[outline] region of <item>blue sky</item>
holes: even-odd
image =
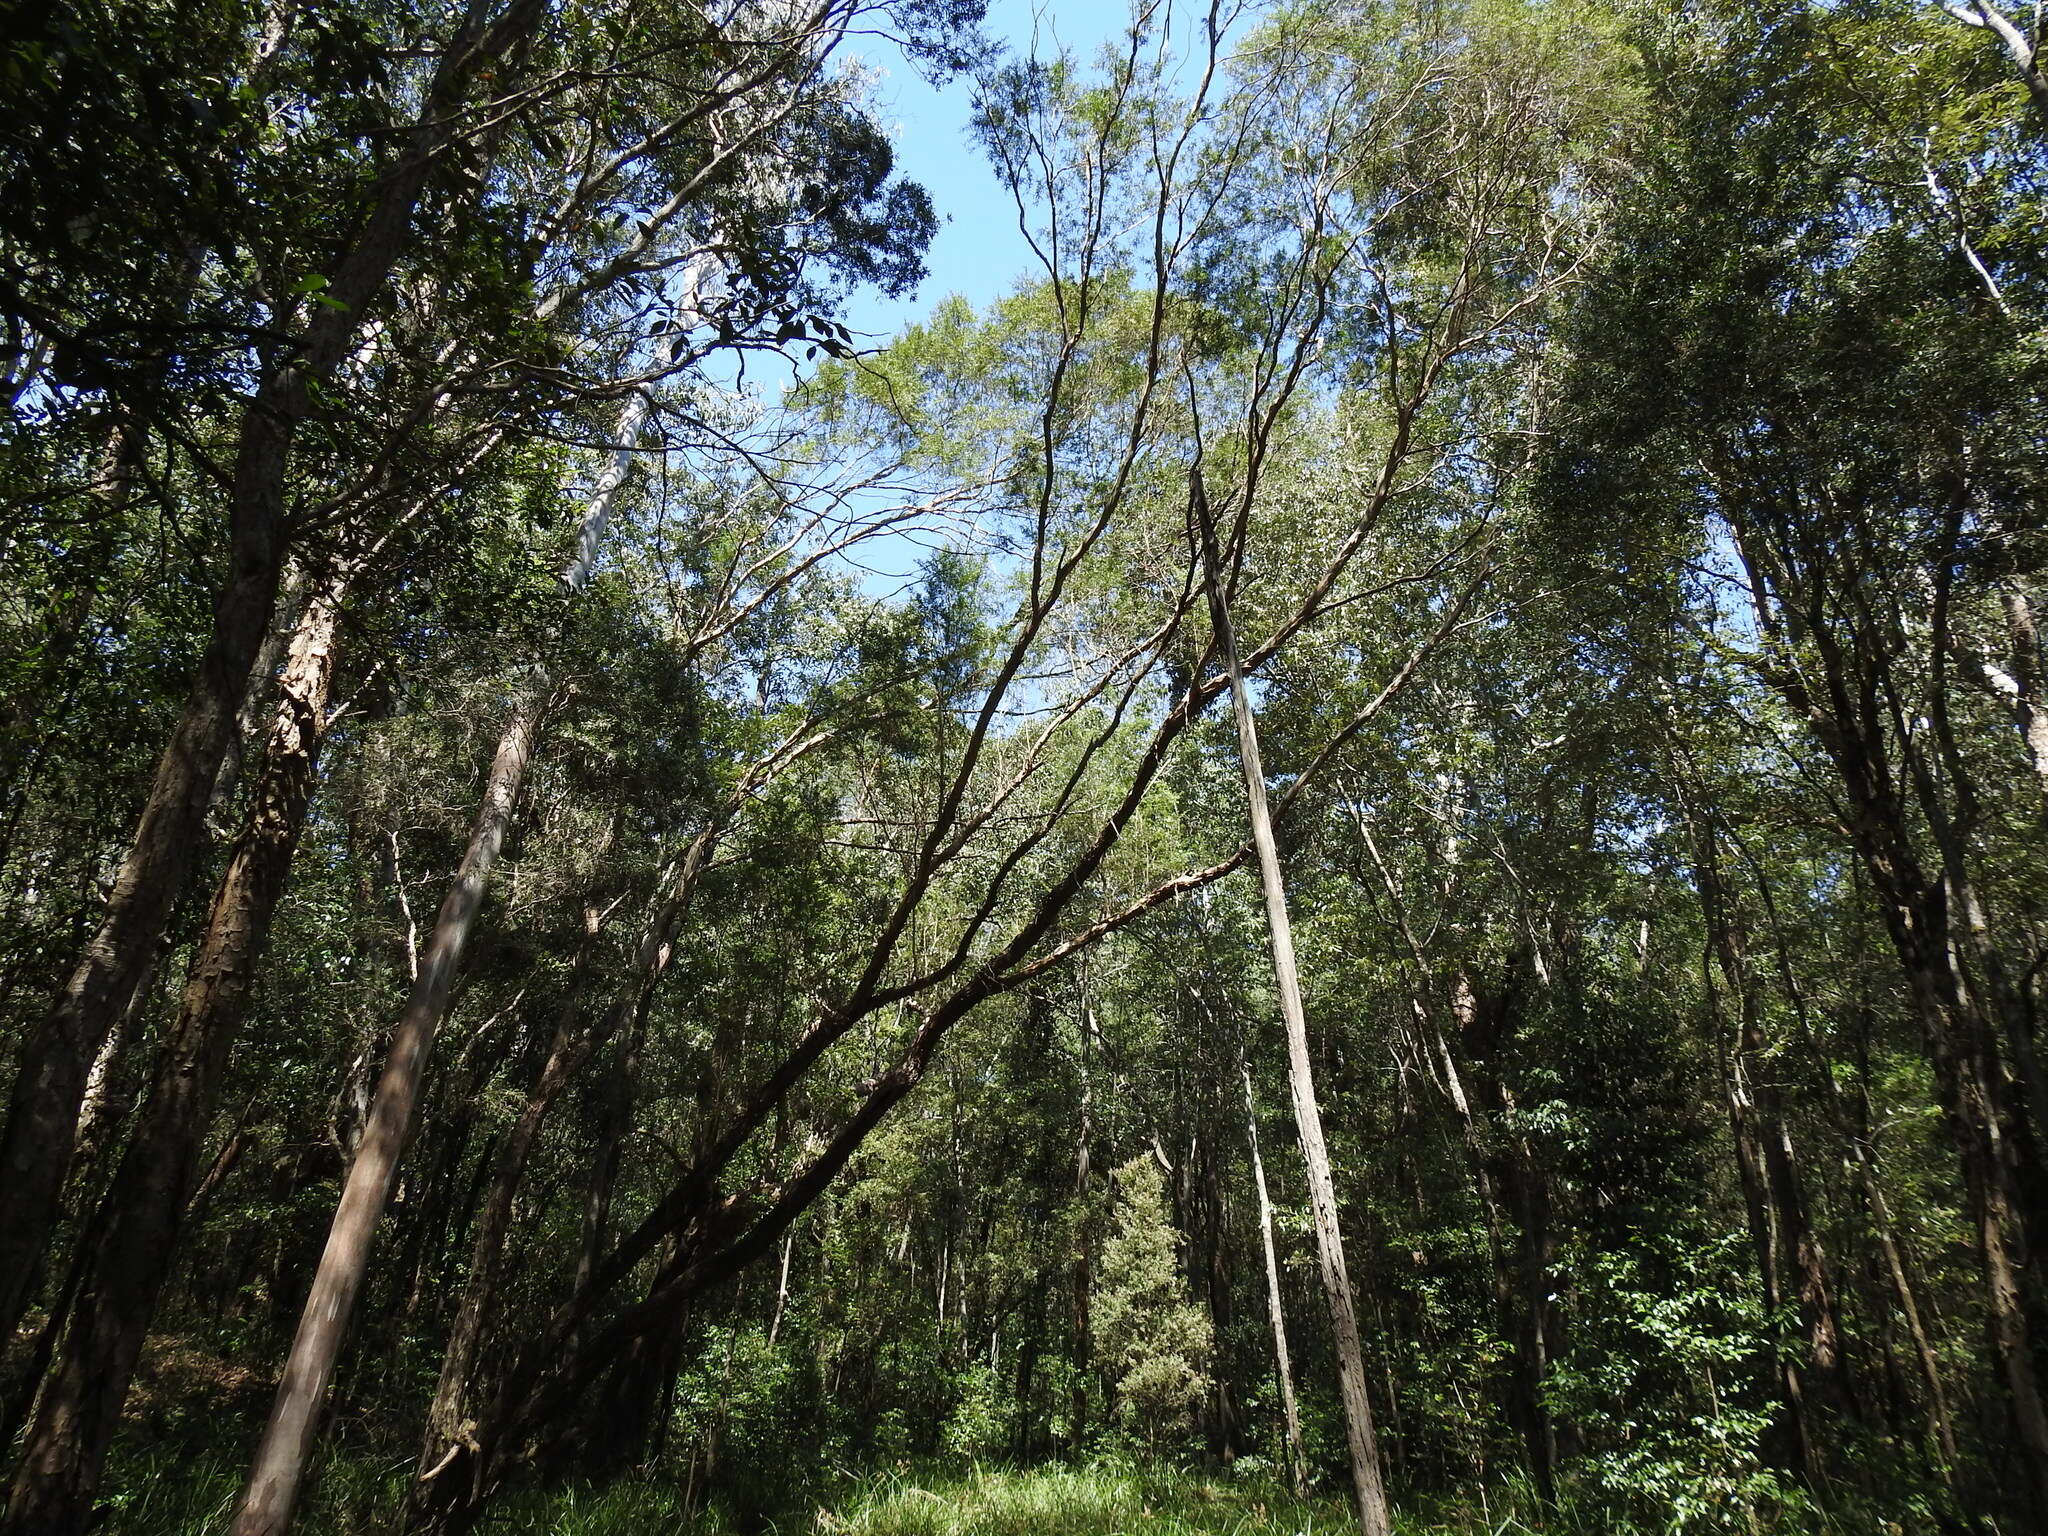
[[[877,343],[929,312],[939,301],[957,292],[979,307],[1005,293],[1020,276],[1035,270],[1035,261],[1017,226],[1015,206],[968,133],[971,89],[960,79],[936,90],[885,47],[863,50],[864,62],[886,73],[880,91],[883,120],[895,127],[899,171],[929,190],[942,223],[927,256],[928,275],[914,294],[892,301],[868,290],[855,295],[847,310],[848,325]],[[1035,45],[1045,55],[1062,45],[1086,63],[1127,25],[1128,9],[1121,0],[990,0],[985,31],[1008,45],[1011,58],[1029,56]]]

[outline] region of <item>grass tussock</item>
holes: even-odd
[[[1115,1467],[977,1473],[928,1488],[898,1478],[877,1485],[843,1511],[818,1510],[811,1525],[817,1536],[1127,1536],[1254,1536],[1254,1532],[1312,1536],[1355,1528],[1345,1507],[1333,1502],[1302,1502],[1267,1488],[1238,1488],[1204,1479],[1144,1475]]]

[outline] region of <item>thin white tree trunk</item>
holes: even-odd
[[[1267,1282],[1269,1315],[1273,1333],[1284,1422],[1290,1484],[1297,1498],[1306,1492],[1306,1472],[1283,1305],[1273,1226],[1273,1212],[1257,1133],[1255,1097],[1248,1065],[1241,1064],[1247,1113],[1246,1127],[1259,1210],[1260,1231]]]
[[[2013,66],[2028,90],[2037,110],[2048,117],[2048,81],[2042,77],[2036,50],[2030,37],[1993,0],[1945,0],[1944,9],[1963,24],[1991,31],[1999,40]]]
[[[1199,470],[1193,476],[1191,493],[1200,533],[1211,617],[1229,677],[1252,832],[1262,883],[1275,974],[1288,1045],[1290,1091],[1308,1176],[1322,1278],[1329,1307],[1347,1429],[1347,1440],[1363,1536],[1391,1536],[1391,1523],[1369,1398],[1354,1298],[1345,1260],[1331,1168],[1315,1090],[1290,919],[1266,795],[1255,721],[1223,595],[1214,530]]]
[[[785,1236],[782,1250],[776,1302],[767,1339],[768,1344],[772,1347],[777,1342],[789,1295],[789,1281],[794,1242],[794,1231]]]

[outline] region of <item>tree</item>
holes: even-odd
[[[1141,1155],[1117,1167],[1111,1177],[1116,1203],[1095,1271],[1091,1318],[1105,1368],[1113,1375],[1118,1414],[1155,1454],[1178,1428],[1183,1428],[1209,1388],[1207,1369],[1213,1341],[1208,1320],[1189,1298],[1179,1259],[1181,1240],[1169,1220],[1162,1174],[1153,1158]]]

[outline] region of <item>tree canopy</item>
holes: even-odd
[[[2048,1499],[2048,714],[2039,610],[2048,563],[2048,102],[2041,16],[1976,0],[1291,0],[1186,8],[1145,0],[1096,58],[994,37],[976,0],[470,0],[464,2],[0,4],[0,1089],[0,1532],[689,1530],[1052,1531],[2020,1532]],[[901,172],[874,60],[965,83],[975,143],[1035,258],[990,304],[944,296],[884,340],[849,328],[856,295],[911,296],[946,208]]]

